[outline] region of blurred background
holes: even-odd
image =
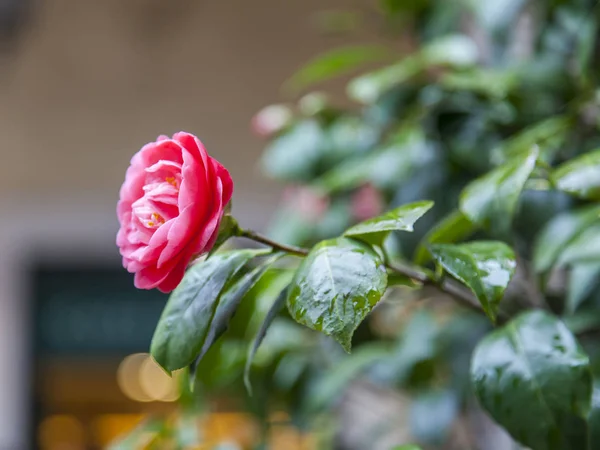
[[[135,292],[129,276],[122,269],[114,242],[117,225],[114,208],[129,159],[140,146],[159,135],[184,130],[200,135],[210,152],[230,169],[236,182],[235,214],[245,226],[263,229],[274,209],[280,187],[260,174],[255,165],[264,144],[250,134],[250,119],[259,108],[279,98],[279,86],[303,61],[322,49],[340,42],[340,38],[318,35],[311,26],[311,14],[324,7],[344,5],[344,1],[299,0],[221,1],[185,0],[0,0],[0,133],[2,137],[0,173],[0,341],[0,446],[1,450],[98,448],[139,420],[139,414],[165,406],[169,389],[154,391],[119,384],[118,372],[126,356],[146,351],[165,299],[157,292]],[[129,370],[136,374],[144,359],[134,357]]]
[[[443,0],[0,0],[0,450],[98,450],[149,418],[168,415],[191,400],[182,397],[185,373],[169,379],[146,354],[166,297],[158,292],[136,291],[115,246],[117,194],[132,154],[159,135],[185,130],[201,137],[209,152],[229,169],[235,181],[234,213],[241,224],[293,245],[312,245],[386,209],[423,198],[434,199],[437,205],[410,237],[394,237],[393,257],[429,260],[419,241],[436,222],[450,216],[459,240],[475,232],[468,220],[452,214],[461,188],[510,156],[537,143],[550,153],[549,166],[599,146],[600,100],[597,89],[599,3],[591,0],[463,0],[459,7]],[[428,450],[512,450],[518,447],[479,410],[466,382],[472,346],[491,328],[488,322],[427,290],[394,289],[356,333],[353,355],[285,317],[277,317],[266,338],[262,360],[257,353],[254,400],[249,399],[241,382],[247,345],[285,281],[285,273],[268,273],[261,288],[245,297],[246,311],[203,360],[208,392],[194,417],[172,416],[201,431],[204,444],[187,448],[249,449],[263,429],[245,413],[268,412],[269,450],[388,449],[417,439]],[[520,201],[514,224],[507,224],[525,259],[530,258],[536,234],[557,214],[582,205],[564,194],[530,183]],[[518,273],[505,303],[518,306],[528,284],[527,273]],[[600,295],[590,288],[579,294],[579,303],[594,302],[593,311],[600,322]],[[291,414],[318,420],[318,426],[292,427]],[[553,294],[558,305],[565,297],[565,270]],[[317,445],[316,435],[335,435],[336,445]],[[393,65],[347,82],[361,70],[375,70],[384,63]],[[328,93],[303,96],[315,82]],[[334,48],[342,48],[319,60],[314,57]],[[262,110],[264,106],[282,102],[288,105]],[[129,444],[121,449],[151,448]]]

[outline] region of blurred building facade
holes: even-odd
[[[235,213],[246,226],[263,228],[276,203],[279,187],[265,180],[255,167],[262,143],[250,135],[249,120],[256,110],[268,103],[279,100],[279,85],[303,62],[331,45],[339,44],[339,37],[321,37],[310,27],[310,14],[324,8],[348,5],[344,0],[260,0],[255,2],[199,0],[0,0],[0,40],[0,157],[0,361],[0,450],[23,450],[34,444],[36,429],[31,429],[37,392],[34,323],[36,313],[34,271],[35,267],[119,267],[120,261],[113,241],[117,227],[114,209],[124,172],[132,153],[159,134],[169,134],[183,129],[201,136],[211,153],[230,169],[236,183]],[[57,366],[54,374],[69,373],[68,367]],[[99,386],[89,385],[90,390],[103,389]]]

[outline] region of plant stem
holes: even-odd
[[[263,235],[253,231],[245,229],[241,229],[238,236],[246,238],[265,245],[269,246],[274,249],[283,251],[287,253],[299,256],[306,256],[310,252],[306,249],[294,246],[287,245],[276,242],[270,239]]]
[[[484,312],[477,299],[466,289],[461,285],[450,280],[436,280],[424,272],[420,271],[409,266],[392,263],[388,261],[385,266],[391,270],[407,277],[424,285],[433,286],[451,296],[460,304],[472,310],[482,313]],[[274,249],[298,256],[305,256],[309,253],[308,249],[282,244],[272,240],[261,234],[251,230],[241,229],[238,236],[269,246]],[[501,321],[506,318],[500,317]]]
[[[387,267],[391,270],[408,277],[415,281],[422,283],[424,285],[432,286],[445,293],[453,297],[457,302],[466,307],[479,313],[484,313],[484,312],[477,299],[466,289],[461,285],[450,280],[444,279],[437,280],[431,277],[424,272],[418,270],[407,266],[395,264],[388,264]]]

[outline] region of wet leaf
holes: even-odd
[[[533,263],[534,267],[537,272],[545,272],[552,268],[558,261],[564,249],[586,230],[589,226],[598,221],[600,213],[600,207],[593,206],[573,211],[566,212],[557,216],[547,224],[545,228],[541,231],[534,245],[533,254]]]
[[[592,382],[589,359],[565,325],[553,316],[538,310],[523,314],[489,335],[478,345],[472,360],[471,377],[475,392],[482,406],[520,443],[535,450],[577,450],[588,449],[586,419],[591,406]]]
[[[429,251],[427,247],[431,244],[442,243],[454,243],[467,238],[473,234],[477,227],[463,214],[459,211],[455,210],[448,215],[433,227],[422,239],[415,253],[414,262],[420,266],[428,262],[431,258]]]
[[[357,46],[351,46],[333,49],[316,57],[299,70],[285,83],[289,89],[300,90],[317,83],[322,82],[353,71],[367,64],[380,61],[389,60],[393,53],[387,48],[379,45],[361,45]]]
[[[260,279],[267,269],[278,259],[285,255],[280,253],[273,256],[263,263],[239,279],[231,286],[227,287],[220,293],[215,310],[208,324],[205,337],[203,339],[202,347],[190,369],[190,374],[191,382],[194,383],[196,378],[196,368],[206,353],[219,337],[220,337],[226,332],[230,322],[244,296],[247,294]]]
[[[478,298],[485,312],[491,320],[495,321],[499,304],[508,285],[516,269],[515,255],[512,249],[502,242],[496,241],[476,241],[458,245],[446,244],[435,244],[430,247],[433,257],[448,273],[468,286]]]
[[[240,250],[218,253],[205,261],[193,265],[187,272],[179,286],[172,293],[161,316],[153,337],[151,347],[151,353],[155,360],[168,372],[186,367],[194,361],[200,352],[210,329],[216,311],[219,304],[220,295],[227,282],[252,258],[265,253],[265,250]]]
[[[581,198],[592,200],[600,200],[600,149],[596,151],[582,155],[563,164],[553,172],[552,178],[557,188]]]
[[[339,238],[321,242],[314,247],[298,269],[290,287],[287,303],[290,314],[299,323],[330,336],[339,342],[346,351],[350,350],[352,336],[355,330],[377,303],[385,291],[387,284],[387,275],[381,259],[365,244],[346,238]]]
[[[433,202],[429,201],[420,201],[401,206],[382,215],[360,223],[347,230],[344,234],[345,236],[357,238],[373,245],[381,246],[391,231],[405,231],[412,232],[414,223],[433,207]]]
[[[468,219],[475,223],[499,233],[506,233],[510,228],[519,197],[535,166],[538,153],[537,148],[533,147],[527,154],[516,157],[507,163],[497,168],[466,186],[460,197],[460,209]]]

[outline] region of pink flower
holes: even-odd
[[[351,201],[351,209],[353,217],[358,221],[363,221],[381,214],[384,209],[384,202],[381,194],[375,187],[370,184],[366,184],[357,190],[353,195]]]
[[[130,272],[135,274],[134,283],[137,288],[144,289],[158,288],[161,292],[170,292],[179,284],[191,259],[210,250],[216,240],[224,209],[230,200],[233,192],[233,182],[228,171],[217,161],[208,155],[201,141],[192,134],[181,132],[175,134],[172,139],[161,135],[156,141],[147,144],[133,156],[120,192],[120,199],[117,206],[117,213],[120,225],[116,241],[123,259],[123,265]]]
[[[293,116],[290,108],[284,105],[277,104],[268,106],[259,111],[252,119],[251,126],[254,133],[260,137],[268,138],[279,132],[291,122]]]
[[[303,217],[309,221],[315,223],[319,221],[326,212],[329,205],[329,201],[327,197],[308,187],[298,186],[291,186],[284,189],[283,198],[286,203],[291,203],[300,214]]]

